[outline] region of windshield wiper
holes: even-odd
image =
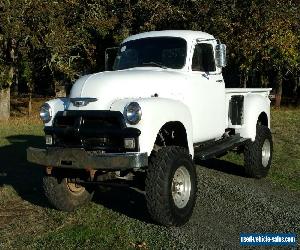
[[[168,69],[167,68],[166,66],[156,62],[150,61],[152,62],[145,62],[141,64],[144,66],[154,66],[159,67],[164,69]]]

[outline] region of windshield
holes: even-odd
[[[181,38],[173,37],[152,37],[150,38],[146,38],[135,40],[129,41],[122,44],[120,48],[114,64],[114,70],[119,70],[131,68],[136,67],[144,67],[148,66],[166,68],[178,69],[182,68],[185,64],[186,53],[187,49],[187,44],[185,40]]]

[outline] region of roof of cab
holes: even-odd
[[[154,31],[146,32],[130,36],[123,41],[123,43],[131,40],[135,40],[143,38],[152,37],[179,37],[184,39],[187,41],[189,41],[199,39],[215,39],[214,36],[211,35],[205,32],[188,30],[165,30],[161,31]]]

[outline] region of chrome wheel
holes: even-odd
[[[175,171],[174,176],[172,182],[171,190],[173,199],[175,204],[178,208],[182,208],[185,207],[188,202],[190,198],[191,186],[191,182],[190,175],[186,167],[182,166]]]
[[[263,144],[262,149],[262,165],[265,167],[269,166],[268,165],[271,154],[271,148],[270,141],[267,139],[266,139]]]

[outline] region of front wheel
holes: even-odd
[[[270,131],[268,127],[263,125],[257,125],[256,130],[256,137],[254,142],[249,142],[245,145],[244,156],[244,162],[246,174],[250,177],[259,179],[267,176],[271,165],[273,150],[272,136]]]
[[[193,211],[196,199],[197,181],[195,167],[187,149],[175,146],[170,146],[161,149],[150,158],[150,162],[148,168],[146,180],[146,197],[148,210],[152,218],[159,223],[166,226],[179,226],[185,224],[189,219]]]
[[[46,175],[43,179],[43,186],[45,194],[51,204],[57,209],[64,211],[72,211],[81,206],[87,203],[91,200],[93,195],[93,191],[87,189],[83,186],[76,184],[72,182],[68,178],[58,177],[50,175]]]

